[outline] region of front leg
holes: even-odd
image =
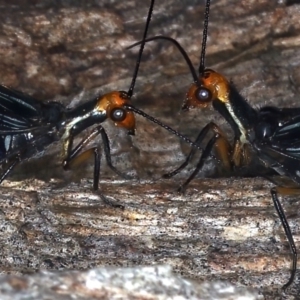
[[[74,135],[72,134],[72,130],[70,131],[69,140],[64,144],[69,146],[64,149],[68,149],[63,160],[63,169],[67,170],[76,166],[80,164],[84,161],[88,159],[92,156],[94,156],[94,164],[93,187],[94,191],[99,189],[100,170],[101,158],[101,147],[93,147],[87,150],[82,152],[83,148],[92,140],[96,138],[97,135],[101,134],[104,146],[107,162],[111,169],[123,177],[127,176],[119,171],[112,165],[111,160],[109,142],[107,136],[103,127],[99,125],[85,138],[73,149],[70,148],[73,144]],[[108,199],[100,192],[100,196],[103,201],[107,204],[114,207],[123,208],[123,206],[119,204],[113,202]]]
[[[213,148],[215,150],[217,157],[221,162],[223,167],[228,171],[230,171],[232,167],[231,156],[231,147],[224,132],[215,124],[215,123],[211,122],[205,126],[200,132],[197,137],[194,143],[200,145],[204,140],[207,136],[210,131],[212,131],[214,135],[209,142],[205,148],[201,156],[196,168],[186,182],[181,186],[180,191],[184,191],[189,183],[199,172],[203,167],[205,161],[208,157],[212,155]],[[172,172],[163,175],[164,178],[169,178],[177,174],[186,167],[195,154],[197,149],[196,148],[192,148],[189,154],[186,159],[181,166]]]

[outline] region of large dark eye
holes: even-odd
[[[124,120],[126,118],[126,114],[127,114],[126,110],[121,108],[114,108],[113,110],[112,108],[111,115],[111,119],[116,122],[120,122]]]
[[[199,87],[195,92],[195,95],[198,101],[199,100],[201,102],[210,102],[212,99],[212,93],[207,88],[203,87]]]

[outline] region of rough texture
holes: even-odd
[[[52,272],[46,271],[30,276],[8,276],[4,278],[0,277],[1,287],[0,295],[2,300],[11,299],[19,300],[26,299],[105,299],[111,300],[116,299],[141,300],[170,299],[231,300],[257,300],[262,298],[252,291],[244,287],[237,287],[227,283],[219,282],[205,283],[198,285],[173,274],[168,266],[157,266],[156,267],[118,268],[103,268],[95,269],[85,272]]]
[[[290,253],[280,223],[273,207],[269,192],[270,184],[259,179],[211,180],[199,179],[192,183],[185,196],[179,195],[175,192],[176,183],[167,181],[152,182],[104,181],[102,185],[103,192],[108,196],[114,197],[125,206],[124,210],[104,206],[96,192],[91,192],[91,182],[83,182],[62,187],[56,182],[46,184],[40,181],[26,181],[2,188],[1,214],[1,261],[2,271],[6,273],[29,273],[42,269],[62,270],[67,269],[85,270],[98,266],[133,266],[159,264],[170,264],[176,273],[195,280],[213,280],[220,279],[260,289],[268,299],[274,299],[274,291],[281,294],[281,286],[288,279],[290,266]],[[287,198],[284,204],[291,227],[297,242],[299,239],[299,225],[297,213],[298,201]],[[296,283],[289,292],[297,293]]]
[[[269,192],[270,184],[260,179],[218,179],[193,181],[185,196],[178,196],[175,191],[178,181],[156,181],[165,171],[173,169],[183,161],[186,148],[174,137],[139,117],[136,136],[131,138],[108,124],[115,164],[118,168],[150,181],[113,181],[114,175],[103,166],[102,174],[106,179],[101,184],[104,193],[118,199],[126,205],[124,211],[103,206],[99,197],[91,191],[91,182],[71,183],[85,177],[91,178],[91,163],[73,172],[62,173],[59,160],[60,144],[53,145],[42,159],[35,158],[16,170],[18,179],[30,178],[28,182],[7,182],[1,190],[1,269],[3,273],[30,273],[42,269],[83,269],[106,265],[126,266],[165,263],[172,265],[175,271],[185,277],[204,280],[222,279],[260,289],[267,299],[297,299],[299,280],[283,295],[280,287],[287,281],[290,264],[289,250],[279,221],[274,211]],[[95,95],[112,89],[128,90],[135,63],[136,50],[124,51],[126,46],[139,39],[142,33],[147,7],[132,1],[55,1],[24,1],[0,1],[1,16],[0,37],[0,67],[1,83],[31,94],[43,100],[55,99],[72,106]],[[207,65],[230,77],[242,93],[254,105],[272,104],[292,107],[298,105],[300,78],[300,53],[299,49],[300,5],[287,6],[281,1],[229,1],[213,1],[207,53]],[[165,42],[146,45],[145,57],[137,83],[134,104],[192,137],[209,121],[214,120],[225,129],[229,127],[211,110],[180,113],[180,107],[191,78],[185,63],[174,47]],[[201,42],[203,2],[167,0],[156,4],[150,35],[163,33],[177,38],[186,49],[194,63],[198,65]],[[299,211],[298,199],[286,198],[283,203],[299,249]],[[211,174],[212,163],[208,163],[202,175]],[[185,171],[179,179],[181,183],[189,172]],[[44,181],[32,181],[34,177]]]

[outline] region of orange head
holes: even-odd
[[[225,77],[218,73],[210,69],[206,69],[201,77],[200,75],[199,82],[195,82],[190,86],[189,90],[186,95],[186,98],[182,107],[182,109],[186,110],[188,109],[197,107],[202,108],[206,107],[214,101],[218,100],[224,103],[229,102],[229,83]]]
[[[126,92],[114,91],[109,93],[108,93],[98,99],[97,103],[95,108],[100,111],[106,111],[106,115],[114,122],[116,126],[125,128],[128,130],[128,134],[134,135],[135,131],[135,117],[133,112],[127,110],[123,105],[130,104],[129,99]]]

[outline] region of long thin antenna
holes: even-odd
[[[202,48],[200,57],[199,74],[199,75],[203,75],[205,68],[205,59],[206,47],[208,32],[209,15],[210,7],[210,0],[207,0],[206,3],[205,13],[204,22],[203,34],[202,41]]]
[[[167,125],[161,122],[155,118],[149,115],[133,106],[128,104],[124,105],[125,108],[138,114],[156,124],[162,127],[168,131],[175,135],[197,149],[203,151],[203,148],[201,147],[197,144],[192,141],[187,137],[181,134]]]
[[[148,15],[147,19],[143,36],[143,41],[142,39],[141,46],[139,52],[139,54],[137,60],[136,65],[133,76],[131,84],[127,94],[129,98],[131,98],[133,94],[133,92],[135,85],[136,80],[138,73],[141,60],[145,44],[145,39],[146,39],[149,26],[151,19],[152,14],[155,0],[151,0],[151,3],[149,8]]]
[[[160,36],[156,36],[149,38],[145,39],[144,41],[140,41],[133,44],[126,48],[126,49],[130,49],[145,42],[145,43],[148,42],[161,39],[163,40],[167,40],[173,43],[178,49],[184,58],[190,70],[195,83],[196,83],[199,81],[196,70],[195,69],[188,55],[184,49],[177,40],[167,36],[159,35]]]

